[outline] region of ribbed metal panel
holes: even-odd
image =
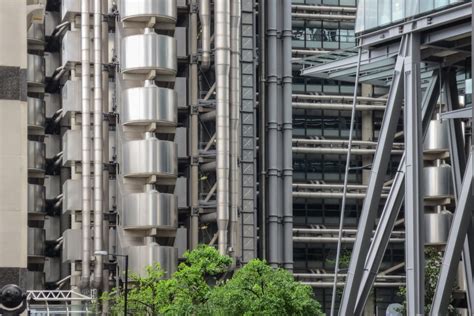
[[[45,209],[45,188],[43,185],[33,184],[28,184],[28,213],[44,213]]]
[[[132,246],[127,248],[126,252],[129,256],[129,269],[140,275],[145,275],[147,266],[153,265],[158,263],[160,266],[167,274],[169,276],[176,271],[177,263],[177,248],[165,246],[161,246],[155,243],[151,243],[143,246]]]
[[[31,177],[33,173],[43,173],[44,175],[45,169],[45,147],[44,143],[36,141],[28,141],[28,170]]]
[[[43,84],[44,82],[44,61],[43,57],[38,55],[28,54],[27,63],[28,61],[27,76],[27,82],[30,84]]]
[[[44,256],[44,252],[45,248],[44,244],[45,238],[45,234],[44,229],[40,228],[38,228],[28,227],[28,256],[33,256],[35,257],[40,256]]]
[[[28,111],[28,126],[29,132],[44,132],[45,124],[45,107],[44,102],[42,99],[27,97]]]

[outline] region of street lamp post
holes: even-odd
[[[96,251],[94,254],[97,256],[106,256],[121,257],[125,258],[125,272],[124,293],[124,315],[127,316],[128,314],[128,265],[129,261],[128,259],[128,255],[112,254],[108,254],[107,251]]]

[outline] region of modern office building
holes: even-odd
[[[468,157],[471,149],[471,1],[297,0],[5,0],[0,1],[0,218],[0,287],[11,282],[29,291],[30,310],[42,310],[48,305],[64,310],[71,297],[87,303],[99,291],[107,290],[124,280],[125,257],[130,271],[143,274],[147,265],[159,263],[168,275],[174,272],[184,252],[206,242],[234,259],[237,268],[254,258],[264,258],[273,266],[290,270],[299,281],[310,285],[328,315],[334,309],[342,315],[383,315],[390,304],[403,302],[399,288],[407,288],[408,315],[420,314],[423,303],[423,245],[431,246],[446,255],[432,311],[443,315],[450,295],[446,289],[455,286],[453,306],[463,313],[474,309],[474,289],[471,266],[469,211],[474,203],[469,192],[472,166]]]

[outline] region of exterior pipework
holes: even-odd
[[[293,271],[293,240],[292,236],[293,222],[293,198],[292,194],[293,174],[292,161],[293,163],[292,150],[292,135],[293,131],[292,118],[292,64],[291,60],[292,56],[292,27],[291,4],[291,0],[284,0],[282,12],[283,28],[282,34],[283,46],[282,55],[283,53],[282,63],[283,70],[282,74],[283,96],[283,146],[282,150],[283,164],[283,196],[283,252],[283,265],[285,269]]]
[[[210,32],[210,0],[200,0],[199,5],[199,15],[201,24],[202,38],[201,36],[202,50],[201,68],[204,72],[208,70],[210,66],[210,53],[211,49],[210,40],[211,37]]]
[[[91,238],[90,234],[91,214],[91,183],[90,176],[91,172],[90,167],[91,148],[90,139],[90,86],[90,37],[89,33],[90,25],[90,9],[88,0],[81,0],[81,46],[82,80],[82,171],[82,263],[81,288],[88,288],[90,280],[90,250]]]
[[[278,2],[274,0],[268,2],[266,8],[267,28],[266,32],[267,40],[267,62],[266,66],[267,74],[267,107],[266,111],[267,117],[267,163],[268,195],[267,199],[268,207],[268,260],[271,265],[275,267],[279,265],[279,254],[278,247],[279,233],[278,225],[279,227],[278,200],[278,157],[277,150],[278,144],[277,92],[278,89],[277,84],[277,10]]]
[[[102,115],[103,111],[102,100],[102,7],[102,0],[94,0],[93,28],[94,66],[94,99],[93,122],[94,133],[93,136],[94,151],[93,155],[94,163],[94,252],[102,251],[103,247],[103,169],[103,160]],[[93,288],[100,288],[102,284],[103,266],[103,255],[95,255]]]
[[[190,219],[191,224],[189,236],[190,249],[194,249],[198,246],[199,228],[199,219],[198,215],[199,199],[199,166],[194,160],[190,167],[190,174],[189,185],[191,210]],[[198,159],[199,153],[199,141],[198,136],[199,120],[197,111],[191,110],[190,121],[188,139],[189,137],[189,151],[192,160]],[[197,63],[190,64],[190,74],[188,83],[191,102],[191,107],[198,105],[198,72]],[[190,31],[189,29],[190,55],[197,55],[197,15],[195,11],[191,9],[190,18]],[[191,6],[196,6],[196,0],[191,0]]]
[[[241,38],[240,30],[241,20],[241,0],[232,0],[231,11],[231,66],[230,73],[231,87],[230,94],[231,98],[230,109],[230,135],[231,139],[230,144],[230,199],[231,203],[230,216],[230,245],[234,252],[237,250],[238,234],[238,212],[240,208],[240,199],[241,177],[239,164],[240,158],[240,115],[241,93],[241,82],[240,55],[241,46],[240,42]]]
[[[216,87],[216,108],[217,114],[216,121],[217,141],[216,145],[217,151],[217,168],[216,172],[217,180],[217,211],[218,241],[220,254],[226,254],[228,245],[227,241],[229,218],[229,128],[229,122],[230,62],[231,57],[230,50],[230,0],[216,1],[214,8],[215,12],[215,55]]]

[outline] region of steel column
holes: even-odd
[[[341,307],[339,311],[339,315],[353,315],[353,311],[357,297],[358,289],[357,285],[360,283],[367,254],[376,217],[385,178],[386,169],[387,169],[397,125],[400,115],[403,96],[403,77],[401,74],[404,67],[404,53],[405,42],[403,39],[400,48],[400,52],[395,66],[393,79],[380,132],[379,140],[374,158],[367,192],[367,196],[364,202],[359,223],[358,233],[356,239],[353,250],[353,255],[350,264],[341,303]]]
[[[404,118],[406,161],[405,204],[405,215],[406,247],[405,251],[407,294],[407,315],[424,315],[424,296],[425,292],[424,285],[424,217],[423,189],[421,180],[423,167],[423,148],[421,128],[421,111],[420,104],[421,96],[420,73],[420,38],[418,33],[407,34],[407,55],[405,58],[404,73],[405,77],[405,103]]]

